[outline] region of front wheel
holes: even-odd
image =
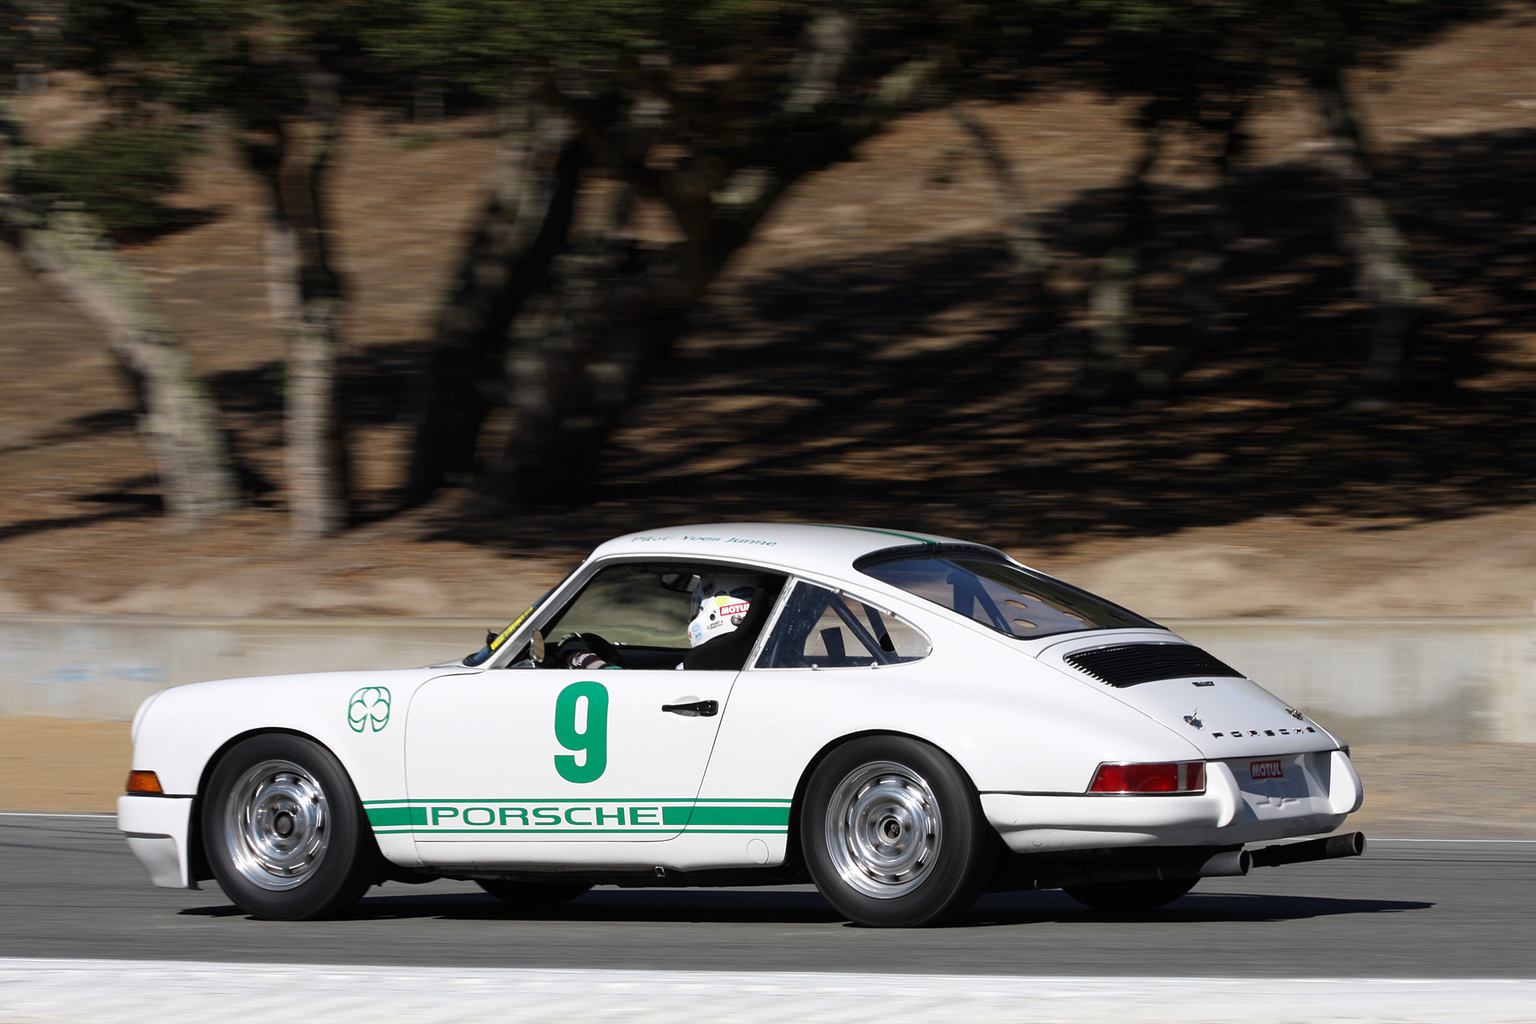
[[[875,927],[897,927],[933,924],[964,911],[976,900],[989,877],[996,850],[995,838],[982,816],[978,798],[968,778],[954,761],[932,746],[907,737],[883,736],[854,740],[833,751],[815,770],[807,789],[800,819],[800,838],[809,871],[820,892],[837,911],[857,924]]]
[[[215,767],[204,802],[201,824],[203,844],[211,868],[222,890],[240,909],[260,918],[287,920],[309,919],[334,913],[354,904],[373,881],[374,853],[371,837],[365,833],[360,802],[344,768],[329,750],[308,739],[285,734],[265,734],[242,741],[230,749]]]

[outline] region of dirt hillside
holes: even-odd
[[[1529,615],[1536,611],[1536,245],[1536,198],[1528,187],[1536,138],[1536,23],[1514,16],[1460,27],[1390,69],[1358,77],[1388,196],[1436,289],[1437,317],[1424,333],[1429,347],[1476,349],[1478,365],[1382,408],[1352,404],[1349,379],[1363,357],[1364,322],[1328,233],[1328,199],[1308,161],[1317,141],[1308,106],[1280,96],[1261,113],[1241,199],[1247,256],[1231,289],[1241,330],[1164,398],[1102,408],[1060,405],[1067,368],[1015,294],[987,170],[943,112],[909,117],[846,163],[799,185],[715,289],[674,359],[648,387],[603,456],[602,482],[581,506],[477,517],[452,489],[424,510],[379,518],[410,441],[403,400],[418,376],[436,301],[476,207],[493,143],[485,120],[457,119],[427,131],[360,113],[347,123],[334,189],[349,303],[347,389],[360,528],[307,550],[286,540],[280,450],[282,347],[260,281],[260,196],[225,144],[211,136],[178,203],[204,212],[201,223],[129,251],[213,387],[252,485],[249,507],[195,532],[165,523],[127,396],[95,327],[0,251],[0,613],[465,615],[497,620],[598,540],[628,528],[732,518],[806,519],[925,529],[984,539],[1157,617],[1224,615]],[[1031,103],[977,109],[1005,140],[1058,257],[1057,290],[1070,297],[1092,271],[1107,210],[1135,152],[1126,106],[1060,93]],[[1159,202],[1171,228],[1211,183],[1187,145],[1158,168]],[[1177,273],[1155,271],[1141,285],[1154,321],[1178,290]],[[1306,303],[1317,344],[1294,336],[1293,304]]]

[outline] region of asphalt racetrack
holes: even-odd
[[[596,890],[551,912],[529,917],[461,882],[377,887],[346,920],[294,923],[255,921],[236,910],[215,886],[196,891],[154,889],[107,817],[0,814],[0,957],[201,961],[280,964],[647,971],[808,972],[1079,977],[1366,978],[1391,979],[1532,978],[1536,973],[1536,842],[1375,841],[1361,858],[1257,870],[1246,878],[1206,879],[1194,892],[1159,912],[1105,916],[1054,892],[989,895],[952,927],[918,930],[868,930],[843,923],[809,890]]]

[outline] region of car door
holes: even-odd
[[[758,863],[781,863],[788,850],[788,805],[806,769],[830,741],[862,732],[891,730],[894,722],[921,727],[925,716],[945,714],[923,681],[934,678],[917,667],[933,650],[927,635],[888,609],[848,591],[801,579],[790,584],[750,668],[740,674],[733,687],[731,713],[723,724],[700,796],[700,805],[749,795],[761,803],[783,801],[786,811],[776,827],[756,827],[755,838],[761,841]]]
[[[522,666],[433,680],[418,691],[409,710],[406,746],[408,807],[396,813],[409,816],[419,851],[427,863],[536,862],[546,843],[652,842],[676,837],[687,827],[736,673],[735,669],[682,670],[690,650],[686,636],[695,605],[690,567],[623,564],[600,569],[565,607],[546,614],[544,625],[554,635],[592,637],[567,642],[607,653],[624,668],[564,668],[559,641],[546,644],[545,667],[535,667],[530,656],[513,662]]]

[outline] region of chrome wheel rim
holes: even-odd
[[[226,808],[224,834],[233,865],[243,878],[261,888],[279,892],[301,885],[322,863],[330,843],[330,815],[324,791],[311,773],[289,760],[267,760],[247,770],[232,789]]]
[[[942,822],[937,800],[927,782],[908,767],[892,762],[881,761],[862,765],[844,778],[834,791],[826,813],[825,841],[833,863],[842,880],[859,893],[878,899],[898,898],[918,889],[934,869],[942,838]]]

